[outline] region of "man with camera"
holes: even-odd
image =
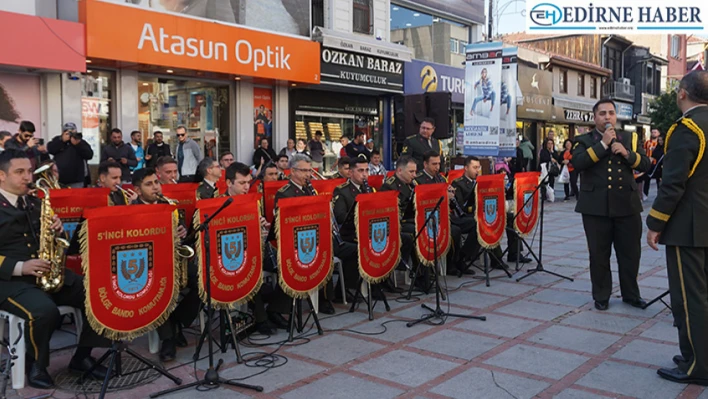
[[[5,150],[15,150],[25,152],[27,156],[30,160],[33,168],[36,168],[40,163],[49,159],[43,139],[34,137],[35,129],[35,125],[30,121],[21,121],[17,134],[10,140],[5,143]]]
[[[83,188],[87,170],[85,162],[93,158],[94,152],[88,143],[82,139],[82,133],[76,131],[76,125],[73,123],[67,123],[63,125],[62,134],[53,138],[47,146],[48,153],[54,156],[54,160],[59,171],[59,183],[72,188]]]

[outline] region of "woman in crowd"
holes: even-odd
[[[547,138],[544,143],[544,145],[540,152],[539,159],[539,170],[543,164],[545,165],[547,171],[550,171],[552,164],[558,164],[558,156],[554,148],[554,142],[552,138]],[[552,190],[554,189],[555,177],[549,174],[548,181],[548,185]],[[544,199],[546,198],[544,189]]]
[[[562,164],[567,166],[570,176],[570,182],[564,184],[565,197],[563,201],[568,201],[573,195],[577,200],[578,190],[577,180],[578,178],[578,172],[574,170],[571,160],[572,160],[572,148],[573,144],[570,139],[566,139],[564,143],[564,150],[562,156]]]

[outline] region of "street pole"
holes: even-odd
[[[494,20],[493,15],[494,4],[494,0],[489,0],[488,20],[487,35],[487,41],[491,42],[492,41],[493,33],[493,24]]]

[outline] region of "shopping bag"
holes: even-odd
[[[568,184],[570,181],[570,174],[567,165],[564,165],[560,174],[557,180],[558,183],[563,184]]]

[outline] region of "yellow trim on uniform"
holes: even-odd
[[[635,152],[636,154],[638,141],[638,136],[636,132],[633,132],[632,135],[632,152]]]
[[[5,256],[0,255],[0,266],[3,262],[4,264],[4,262],[6,258]]]
[[[33,324],[34,318],[28,310],[18,303],[11,298],[7,298],[9,302],[22,311],[28,316],[28,325],[30,341],[34,349],[35,360],[38,360],[38,348],[35,342],[33,331]]]
[[[684,310],[686,321],[687,334],[689,339],[689,342],[692,348],[693,357],[693,361],[686,374],[691,377],[692,372],[695,367],[696,361],[696,357],[695,350],[692,339],[687,298],[686,293],[685,285],[680,252],[680,249],[677,245],[676,250],[678,268],[683,301],[684,305]]]
[[[593,161],[594,162],[598,162],[599,160],[599,159],[594,150],[591,146],[587,151],[589,155]]]
[[[659,220],[666,222],[670,219],[670,215],[660,212],[652,208],[649,213],[649,216],[653,217]]]
[[[641,155],[636,152],[634,152],[636,158],[634,163],[631,166],[632,169],[636,169],[639,165],[641,162]]]
[[[694,173],[697,167],[701,161],[705,152],[706,143],[705,134],[701,128],[690,118],[683,118],[680,123],[684,124],[687,128],[696,134],[699,140],[699,146],[697,158],[689,173],[688,177],[690,178]],[[666,153],[668,150],[668,144],[672,134],[679,123],[675,123],[669,130],[665,141],[665,145]]]

